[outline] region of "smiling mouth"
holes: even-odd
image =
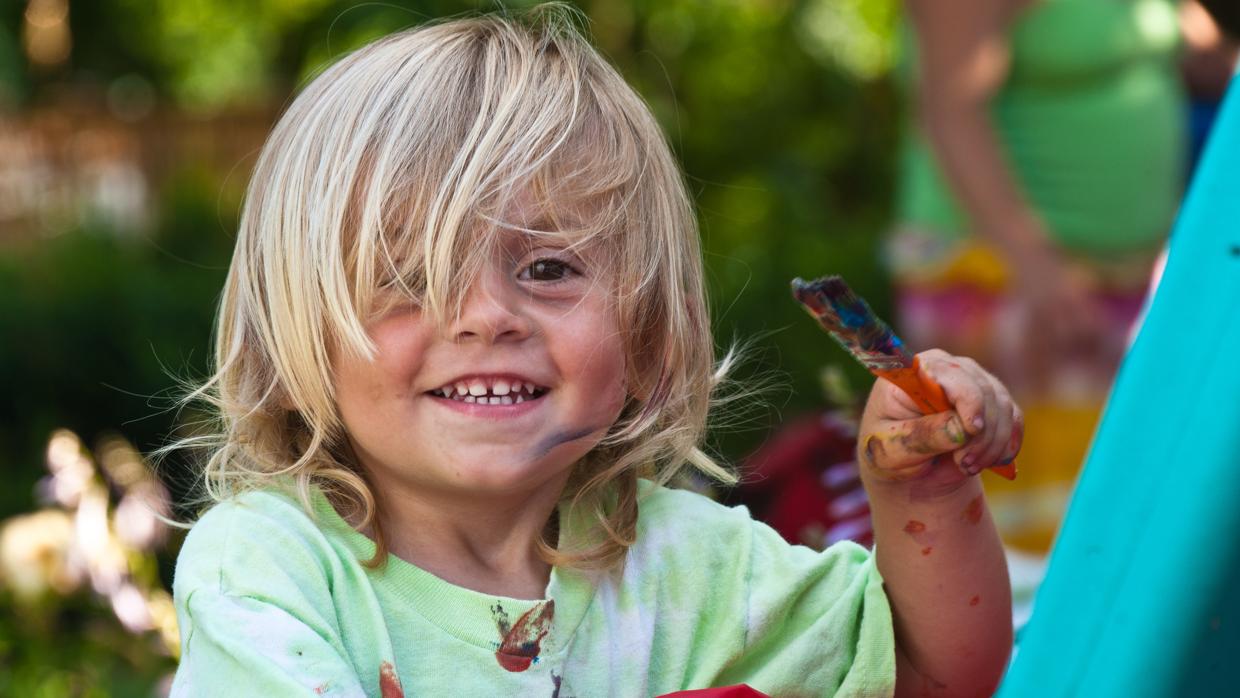
[[[550,389],[527,382],[502,380],[485,381],[478,379],[457,382],[429,391],[430,395],[440,398],[464,403],[490,405],[511,405],[541,398]]]

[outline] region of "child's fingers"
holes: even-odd
[[[985,422],[984,430],[975,436],[969,445],[956,454],[956,461],[966,473],[974,474],[1000,460],[1011,439],[1013,423],[1013,404],[1004,386],[994,377],[982,371],[978,379],[989,385],[990,390],[986,392]]]
[[[914,477],[928,469],[935,456],[953,451],[961,447],[968,437],[960,418],[953,410],[912,419],[886,422],[876,431],[865,438],[858,453],[866,465],[893,478]]]
[[[923,370],[928,376],[942,387],[946,396],[961,419],[967,433],[971,436],[979,434],[986,428],[987,424],[998,416],[993,387],[985,371],[971,359],[964,357],[956,357],[939,350],[929,350],[918,355]]]
[[[1013,462],[1020,451],[1023,441],[1023,411],[1013,402],[1012,409],[1012,413],[1013,425],[1011,435],[1000,459],[997,463],[999,465],[1007,465]]]

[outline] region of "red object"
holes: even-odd
[[[744,684],[731,686],[715,688],[679,691],[662,695],[656,698],[771,698],[767,695]]]
[[[860,482],[855,460],[856,424],[846,413],[827,412],[801,418],[785,425],[746,460],[742,482],[735,492],[737,500],[748,507],[755,518],[768,524],[790,542],[820,549],[840,540],[852,540],[868,547],[874,543],[868,501]]]

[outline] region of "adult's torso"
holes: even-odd
[[[1007,77],[990,104],[992,122],[1014,177],[1059,244],[1077,252],[1101,256],[1156,247],[1168,229],[1180,197],[1184,163],[1183,107],[1175,58],[1179,38],[1174,5],[1170,0],[1046,0],[1014,8],[1007,34],[1010,62]],[[911,128],[902,149],[900,215],[903,222],[919,225],[951,237],[964,237],[969,223],[924,137]],[[916,39],[906,27],[901,74],[904,86],[916,90]]]

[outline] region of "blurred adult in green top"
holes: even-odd
[[[1010,543],[1031,549],[1047,548],[1157,258],[1176,212],[1184,178],[1186,134],[1185,109],[1177,60],[1180,41],[1175,2],[1168,0],[907,0],[904,75],[915,114],[902,155],[898,225],[888,247],[904,333],[917,346],[937,346],[979,358],[1014,388],[1027,414],[1021,477],[1009,489],[991,484],[1001,527]]]

